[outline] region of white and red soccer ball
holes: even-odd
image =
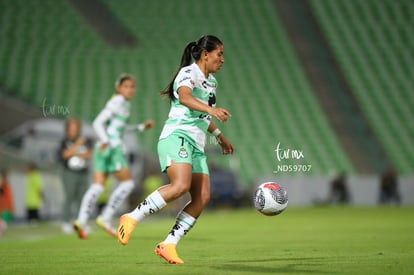
[[[267,182],[259,185],[256,190],[254,196],[254,205],[257,210],[263,214],[269,216],[274,216],[279,214],[287,208],[288,202],[288,195],[286,189],[278,184],[274,182]]]

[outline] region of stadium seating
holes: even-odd
[[[409,174],[413,172],[414,153],[414,126],[412,122],[414,115],[414,80],[413,57],[414,39],[412,33],[414,5],[411,1],[324,1],[312,0],[312,7],[317,18],[322,27],[360,106],[387,154],[400,173]]]
[[[186,1],[177,1],[170,6],[161,1],[155,1],[149,6],[145,3],[121,4],[110,1],[105,1],[119,18],[137,34],[141,47],[156,47],[158,55],[162,55],[164,62],[149,64],[151,72],[159,72],[165,80],[162,84],[166,83],[178,64],[182,50],[186,43],[205,33],[213,33],[222,38],[225,44],[225,66],[216,76],[219,82],[219,104],[230,109],[233,115],[229,123],[221,128],[235,144],[240,164],[240,169],[244,179],[248,179],[256,175],[272,174],[278,164],[275,151],[278,142],[286,149],[299,149],[304,151],[305,157],[300,163],[313,165],[310,174],[325,173],[341,169],[353,172],[353,168],[334,136],[317,102],[279,22],[271,1],[256,2],[252,1],[213,1],[212,6],[220,6],[219,10],[210,10],[204,5],[202,9],[184,5]],[[147,30],[147,23],[150,19],[156,9],[158,17],[152,20],[153,25]],[[150,77],[139,74],[145,81],[144,85],[150,85]],[[293,164],[298,160],[289,160],[279,164]],[[164,88],[158,83],[154,83],[154,87]],[[152,28],[158,31],[151,34]],[[177,35],[184,37],[177,40]],[[207,23],[205,18],[211,18]],[[160,82],[160,78],[154,80]]]
[[[272,175],[278,164],[308,164],[313,166],[305,175],[323,175],[341,170],[353,174],[355,170],[328,123],[298,61],[276,13],[272,1],[211,0],[208,5],[189,4],[186,0],[168,1],[157,0],[149,1],[103,1],[113,13],[137,38],[139,47],[115,49],[105,44],[101,39],[67,1],[47,1],[1,0],[0,5],[0,61],[8,69],[0,72],[0,82],[18,92],[17,97],[28,100],[40,108],[45,100],[49,104],[69,107],[70,114],[91,121],[112,93],[115,77],[125,71],[137,76],[137,93],[133,101],[131,122],[138,122],[152,117],[158,125],[155,129],[139,136],[147,151],[156,153],[156,144],[158,136],[169,109],[168,100],[160,100],[159,93],[167,84],[177,68],[185,44],[205,33],[212,33],[221,38],[225,45],[225,64],[216,77],[219,81],[218,104],[229,109],[233,113],[229,123],[219,126],[236,147],[238,168],[242,180],[247,183],[257,176]],[[398,74],[399,83],[383,81],[406,92],[403,96],[393,100],[393,106],[383,100],[390,97],[384,90],[377,95],[370,94],[364,97],[363,92],[356,91],[377,133],[383,133],[381,140],[386,144],[400,149],[410,141],[407,134],[381,131],[382,127],[378,120],[400,118],[411,114],[404,99],[410,95],[404,81]],[[362,75],[348,78],[355,90],[362,85],[380,85],[375,81],[369,82],[376,77],[362,68],[366,64],[358,64]],[[277,161],[275,149],[279,142],[282,148],[302,150],[305,158]],[[377,100],[377,104],[386,105],[385,110],[394,110],[400,102],[403,106],[398,113],[383,113],[373,112],[373,105],[368,100]],[[401,53],[399,57],[408,59],[407,54]],[[339,56],[338,45],[332,44]],[[227,162],[226,158],[220,158],[221,163]],[[346,59],[342,57],[341,62],[346,65]],[[398,70],[413,69],[409,66]],[[361,53],[355,50],[356,57]],[[397,71],[397,66],[390,65]]]

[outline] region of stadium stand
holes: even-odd
[[[356,168],[356,173],[369,174],[382,172],[386,164],[387,158],[371,128],[353,96],[351,89],[344,77],[317,22],[314,17],[308,1],[298,0],[274,0],[278,16],[282,21],[289,37],[292,46],[300,61],[302,67],[306,74],[310,84],[327,119],[348,156]]]
[[[276,13],[272,1],[211,0],[208,5],[189,4],[186,0],[170,1],[118,1],[106,0],[102,1],[114,15],[137,39],[139,48],[113,48],[102,40],[67,1],[48,1],[0,0],[0,62],[3,68],[0,72],[0,82],[18,92],[13,96],[27,100],[42,109],[45,104],[69,107],[70,114],[91,121],[113,91],[114,80],[119,73],[128,72],[137,77],[137,92],[132,110],[131,122],[138,122],[151,116],[157,123],[156,129],[140,136],[141,142],[151,152],[156,153],[156,142],[169,108],[167,100],[160,100],[159,93],[167,84],[177,68],[182,51],[186,43],[206,33],[216,34],[225,43],[225,66],[216,76],[219,82],[218,105],[229,108],[233,115],[229,123],[220,127],[233,142],[236,148],[241,179],[247,183],[257,176],[272,175],[278,164],[308,164],[313,166],[306,175],[323,175],[340,170],[353,174],[355,170],[326,119],[299,63]],[[282,148],[302,150],[305,158],[277,161],[275,150],[279,142]],[[395,146],[397,136],[387,135]],[[398,138],[405,142],[410,140],[403,136]]]
[[[311,4],[316,15],[345,74],[354,94],[390,159],[400,173],[405,174],[412,174],[414,159],[414,126],[412,122],[414,115],[414,70],[412,65],[414,60],[413,50],[414,44],[414,39],[412,35],[414,22],[412,15],[414,11],[414,5],[412,1],[354,1],[324,1],[312,0]]]
[[[158,45],[158,53],[171,60],[170,64],[157,64],[152,71],[157,71],[162,67],[171,76],[171,67],[176,67],[185,43],[204,33],[214,33],[223,38],[225,45],[225,65],[222,72],[218,73],[220,105],[228,107],[234,113],[231,122],[225,127],[238,149],[238,156],[244,178],[249,178],[255,175],[271,174],[278,163],[274,151],[279,141],[284,149],[293,148],[303,150],[305,154],[304,164],[311,164],[316,174],[336,169],[354,170],[336,140],[324,117],[288,42],[283,29],[276,16],[271,2],[257,3],[253,1],[236,2],[232,1],[221,2],[219,11],[214,9],[186,7],[185,1],[179,1],[170,6],[156,1],[149,7],[144,4],[119,4],[112,1],[106,1],[116,15],[124,20],[124,25],[135,27],[134,33],[144,33],[144,23],[151,19],[140,12],[144,10],[149,14],[154,14],[153,10],[158,11],[158,18],[152,22],[161,20],[157,29],[160,34],[152,34],[151,45]],[[149,42],[144,34],[139,42],[144,45]],[[289,160],[282,164],[294,164],[297,160]],[[183,31],[183,39],[178,40],[177,35]],[[175,26],[176,32],[171,31],[168,26]],[[206,18],[217,18],[204,23]],[[176,4],[180,9],[174,9]],[[218,2],[210,6],[215,7]],[[192,13],[191,17],[185,16]]]

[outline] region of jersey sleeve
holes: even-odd
[[[188,87],[192,90],[194,88],[195,84],[195,74],[193,69],[189,68],[183,68],[178,74],[175,79],[175,88],[174,90],[177,98],[178,98],[178,94],[177,92],[179,88],[184,86]]]
[[[102,143],[107,143],[109,142],[109,138],[106,132],[105,125],[106,123],[112,116],[111,112],[107,109],[105,108],[100,112],[93,122],[93,128],[99,139]]]
[[[119,95],[115,95],[106,103],[105,108],[108,111],[112,114],[116,114],[120,109],[121,108],[124,101],[124,100],[123,96]]]
[[[117,113],[120,109],[122,105],[123,101],[123,97],[117,95],[113,97],[106,103],[105,107],[98,115],[95,119],[93,123],[93,127],[99,139],[102,143],[107,143],[109,142],[109,138],[106,132],[106,122]]]

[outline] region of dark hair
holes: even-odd
[[[127,80],[131,80],[135,82],[135,78],[131,75],[127,74],[121,74],[117,79],[115,82],[115,89],[118,86],[122,85],[123,82]]]
[[[180,69],[191,64],[192,62],[192,57],[196,61],[200,59],[202,51],[205,50],[208,52],[210,52],[216,49],[218,45],[222,45],[223,44],[220,39],[215,36],[211,35],[205,35],[201,37],[196,41],[193,41],[187,44],[182,55],[180,65],[177,71],[172,79],[166,88],[161,93],[162,96],[168,96],[172,100],[176,99],[173,93],[173,89],[174,81]]]

